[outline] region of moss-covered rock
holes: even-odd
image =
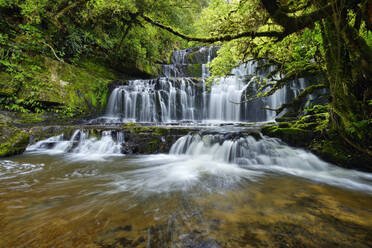
[[[293,146],[306,148],[313,152],[325,161],[338,165],[341,167],[359,169],[367,171],[372,171],[371,158],[366,154],[359,151],[352,147],[338,134],[329,127],[329,113],[323,112],[313,111],[313,114],[310,114],[298,117],[296,120],[288,122],[281,122],[277,125],[263,126],[260,131],[265,135],[272,137],[276,137]],[[324,108],[316,108],[319,110],[324,111]]]
[[[27,57],[23,62],[19,64],[20,72],[2,72],[0,75],[0,94],[7,94],[8,98],[8,106],[3,105],[2,109],[6,109],[19,111],[21,106],[23,111],[29,111],[34,112],[53,109],[59,113],[68,114],[69,116],[86,114],[103,110],[108,97],[108,89],[107,84],[117,78],[114,71],[97,62],[90,60],[82,60],[79,65],[73,65],[66,63],[62,63],[48,57],[39,55]]]
[[[294,146],[305,147],[309,144],[314,136],[314,135],[311,131],[298,128],[294,127],[279,127],[279,125],[274,125],[272,126],[266,126],[262,127],[261,132],[265,135],[272,137],[280,138],[281,139],[287,143]]]
[[[192,77],[201,77],[202,75],[202,65],[200,64],[191,64],[187,65],[187,76]]]
[[[169,152],[170,148],[175,141],[179,138],[187,134],[190,130],[186,128],[165,127],[149,126],[144,126],[138,125],[134,123],[126,123],[119,129],[124,132],[125,139],[126,141],[124,145],[124,152],[128,154],[145,154],[164,153]]]
[[[326,136],[319,139],[315,139],[309,146],[309,149],[323,159],[329,162],[340,166],[345,168],[352,169],[357,169],[365,171],[372,172],[372,158],[365,154],[357,150],[349,145],[336,133],[334,131],[330,131]]]
[[[4,157],[9,156],[16,155],[20,154],[24,152],[29,142],[29,138],[30,136],[27,131],[22,130],[13,126],[10,126],[5,124],[1,124],[0,129],[0,157]]]

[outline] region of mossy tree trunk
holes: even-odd
[[[331,124],[348,143],[358,149],[370,154],[371,137],[370,123],[371,121],[371,107],[369,104],[372,94],[372,53],[371,49],[364,40],[359,35],[359,31],[348,22],[346,12],[334,10],[334,14],[321,22],[323,42],[328,79],[332,98],[331,103]]]

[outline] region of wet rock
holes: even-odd
[[[216,240],[211,239],[209,238],[205,239],[202,235],[200,231],[196,230],[194,230],[194,231],[188,234],[184,234],[179,236],[181,247],[194,248],[219,248],[221,247]]]
[[[131,245],[133,246],[131,247],[135,247],[138,246],[146,241],[144,237],[140,236],[142,237],[140,237],[134,241],[133,241]]]
[[[123,247],[133,247],[131,246],[132,244],[132,240],[130,240],[124,237],[122,237],[118,239],[117,240],[116,244],[119,244]]]
[[[189,132],[189,129],[185,128],[151,127],[143,126],[133,124],[129,125],[124,125],[120,128],[124,133],[125,138],[126,142],[123,145],[123,149],[124,153],[129,154],[144,154],[163,153],[167,153],[170,149],[174,142],[179,138],[185,135]]]
[[[298,128],[290,127],[282,127],[278,126],[266,126],[262,127],[261,132],[265,135],[272,137],[280,138],[281,139],[290,145],[301,147],[306,147],[312,140],[315,136],[315,134],[311,131]]]
[[[15,127],[9,124],[5,123],[0,123],[0,157],[4,157],[9,156],[16,155],[20,154],[24,152],[29,142],[29,138],[30,136],[28,132],[24,130]]]
[[[124,231],[128,232],[132,230],[132,226],[131,225],[127,225],[125,226],[121,226],[114,229],[113,232]]]

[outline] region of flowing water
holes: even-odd
[[[372,174],[343,169],[325,163],[309,152],[289,147],[276,139],[264,137],[258,139],[251,137],[226,137],[230,135],[190,135],[182,137],[173,145],[169,154],[130,156],[115,154],[115,146],[119,145],[107,133],[100,139],[85,137],[84,132],[78,130],[70,140],[64,141],[59,135],[29,147],[28,151],[23,155],[0,161],[0,247],[370,247],[372,243]]]
[[[201,48],[176,51],[171,58],[172,65],[164,65],[163,77],[149,80],[134,80],[113,90],[109,99],[105,116],[90,122],[107,125],[103,130],[108,130],[110,123],[137,122],[166,125],[182,122],[193,127],[194,132],[180,138],[173,144],[168,154],[140,155],[126,155],[124,147],[131,142],[120,128],[93,133],[79,128],[71,136],[58,135],[29,145],[25,154],[0,161],[0,247],[180,247],[201,248],[234,247],[372,247],[372,174],[342,168],[326,163],[308,151],[289,147],[278,139],[258,135],[250,136],[244,131],[247,127],[236,128],[235,122],[250,121],[269,121],[276,117],[274,112],[263,110],[264,106],[277,107],[293,98],[310,83],[310,79],[297,79],[269,98],[236,104],[246,99],[246,95],[254,94],[258,88],[257,80],[261,80],[272,68],[267,71],[257,70],[258,62],[251,62],[234,69],[231,76],[215,80],[209,88],[204,79],[209,76],[207,64],[216,56],[217,48]],[[316,102],[318,92],[310,97],[309,101]],[[200,68],[196,78],[192,68]],[[215,124],[223,126],[218,129],[209,127]],[[234,123],[231,128],[226,122]]]
[[[201,47],[196,50],[188,49],[174,52],[171,59],[172,64],[164,65],[162,77],[148,80],[131,80],[125,85],[119,86],[112,91],[108,101],[106,115],[98,120],[108,123],[137,122],[146,123],[150,122],[155,123],[183,122],[204,123],[238,122],[247,121],[252,122],[273,120],[276,116],[274,111],[266,110],[265,107],[276,108],[292,100],[304,89],[318,78],[300,78],[292,81],[274,94],[265,98],[249,101],[250,97],[256,94],[262,80],[276,68],[272,66],[266,69],[258,69],[263,62],[251,61],[233,69],[230,76],[214,79],[210,85],[205,79],[209,76],[208,64],[216,55],[217,47]],[[318,98],[327,92],[319,90],[307,99],[308,103],[317,104]],[[274,75],[274,79],[280,79],[280,75]]]

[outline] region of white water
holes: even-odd
[[[247,95],[255,95],[259,86],[257,82],[264,80],[267,74],[275,69],[273,66],[265,70],[257,70],[258,62],[251,61],[232,70],[231,75],[223,78],[215,79],[209,88],[206,84],[206,79],[209,75],[207,64],[215,57],[214,47],[202,47],[197,51],[189,50],[180,50],[173,53],[170,65],[164,65],[163,70],[164,77],[150,80],[130,80],[128,85],[116,87],[112,92],[107,105],[106,115],[100,119],[106,122],[147,122],[158,123],[183,122],[213,123],[220,122],[238,122],[245,121],[252,122],[273,120],[276,116],[275,112],[263,108],[276,108],[290,101],[309,85],[308,80],[302,79],[295,80],[272,95],[261,99],[248,101]],[[189,66],[193,68],[196,62],[201,66],[200,75],[196,75],[197,79],[189,72]],[[280,79],[280,75],[274,75],[275,80]]]
[[[231,186],[242,180],[256,180],[268,174],[286,174],[350,189],[372,192],[372,175],[352,170],[347,170],[325,163],[311,153],[284,145],[277,139],[262,137],[259,141],[251,137],[226,137],[226,129],[215,135],[187,135],[176,141],[171,148],[169,155],[142,156],[133,162],[140,168],[122,177],[119,175],[115,183],[121,190],[166,192],[186,189],[201,184],[208,190],[214,187],[204,180],[207,175],[217,179],[212,182],[225,186]],[[203,63],[201,75],[202,79],[198,80],[186,77],[172,78],[172,76],[185,75],[179,69],[191,62],[189,51],[181,50],[174,53],[172,57],[172,64],[164,68],[166,77],[149,80],[131,80],[128,85],[120,86],[113,90],[108,102],[105,121],[122,122],[131,121],[165,123],[180,121],[214,123],[248,121],[266,121],[275,118],[275,112],[263,110],[265,106],[275,108],[286,102],[289,96],[296,97],[307,85],[306,79],[301,79],[278,91],[273,95],[256,101],[236,104],[245,100],[245,94],[255,94],[257,89],[257,80],[262,80],[268,72],[257,71],[257,62],[251,61],[232,70],[232,76],[214,80],[210,92],[203,78],[210,76],[206,64],[212,60],[212,48],[200,48],[199,52],[205,56],[198,59]],[[64,153],[69,160],[103,160],[109,157],[120,155],[125,141],[122,133],[103,132],[101,140],[94,137],[89,138],[89,133],[78,129],[70,139],[66,141],[62,135],[49,138],[31,145],[27,148],[28,152],[54,155]],[[273,67],[267,71],[274,71]]]
[[[111,131],[103,131],[101,139],[94,137],[89,138],[89,132],[87,131],[77,129],[74,133],[71,138],[72,139],[66,140],[64,139],[63,134],[61,135],[51,137],[45,140],[39,141],[34,144],[28,146],[26,151],[31,153],[52,155],[65,154],[68,159],[73,160],[89,160],[93,161],[98,160],[104,160],[108,157],[120,155],[121,153],[121,147],[124,142],[124,138],[122,133],[117,133],[117,141],[113,140]]]
[[[107,120],[126,122],[130,121],[145,122],[170,122],[176,120],[192,121],[196,119],[196,108],[195,89],[191,80],[187,78],[182,78],[176,81],[171,80],[167,78],[162,78],[155,80],[136,80],[130,81],[128,86],[121,86],[113,90],[108,102],[106,114]]]
[[[254,179],[267,173],[286,174],[340,187],[364,191],[372,193],[372,174],[351,170],[344,169],[327,163],[321,160],[311,153],[304,150],[290,147],[284,144],[277,139],[273,138],[263,137],[259,140],[249,136],[245,138],[238,138],[234,140],[224,140],[222,135],[207,135],[203,136],[195,135],[187,135],[179,139],[172,147],[170,151],[171,155],[176,156],[179,161],[165,165],[167,171],[175,171],[181,176],[171,179],[177,182],[188,181],[190,177],[193,181],[199,178],[200,174],[207,173],[213,175],[222,177],[227,176],[228,181],[232,181],[231,176],[234,176],[236,181],[242,178]],[[150,174],[156,174],[153,170]],[[164,178],[161,180],[168,180]]]
[[[128,191],[136,194],[158,193],[187,190],[193,187],[200,187],[205,191],[213,191],[233,187],[243,180],[256,181],[265,176],[285,174],[339,187],[372,193],[372,174],[351,170],[347,170],[324,162],[311,153],[304,150],[287,146],[278,139],[263,136],[257,140],[251,136],[243,137],[238,133],[221,132],[220,134],[192,135],[187,135],[180,138],[172,145],[169,154],[151,155],[127,158],[132,164],[136,165],[136,169],[116,174],[112,183],[118,191]],[[121,146],[125,143],[123,133],[116,133],[116,141],[112,138],[113,134],[108,131],[102,132],[102,139],[88,138],[89,132],[77,130],[70,140],[64,140],[62,135],[49,138],[31,145],[27,149],[28,153],[54,155],[63,154],[67,160],[78,161],[105,161],[121,154]],[[7,174],[0,168],[0,177]],[[3,164],[6,171],[7,163]],[[36,169],[42,169],[39,165]],[[25,170],[29,169],[26,164]]]

